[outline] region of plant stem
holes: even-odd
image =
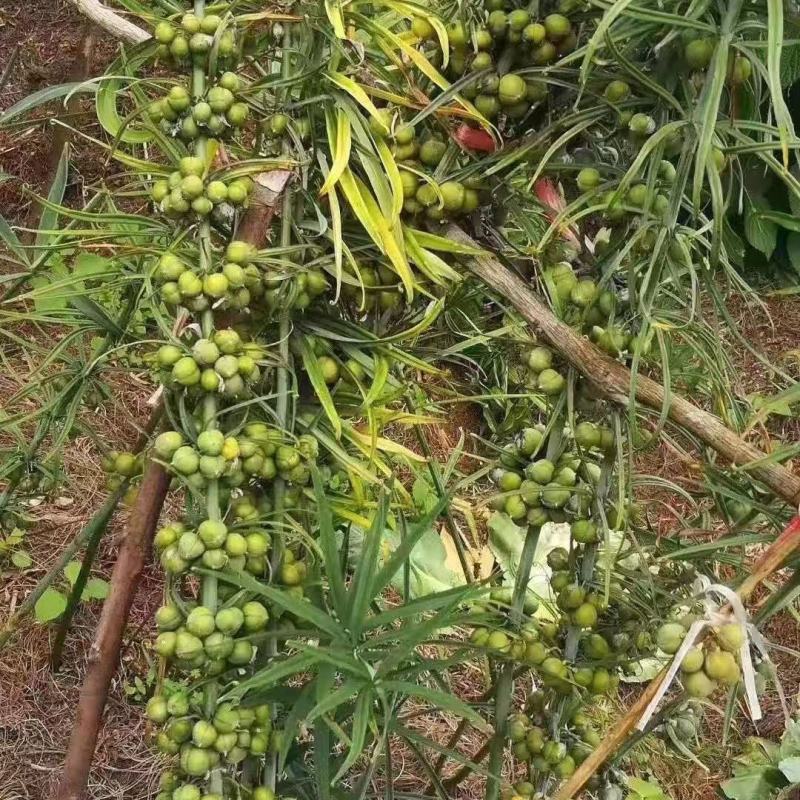
[[[276,372],[276,422],[282,431],[287,431],[288,421],[289,366],[290,354],[289,345],[290,323],[288,308],[284,305],[279,315],[278,350],[278,366]],[[270,560],[270,573],[273,577],[278,574],[284,557],[284,544],[282,520],[284,514],[285,482],[280,476],[276,476],[273,488],[273,518],[275,523],[272,534],[272,550]],[[280,245],[283,249],[291,244],[294,206],[292,188],[287,185],[282,198],[281,209],[281,228]],[[281,76],[285,80],[291,76],[292,66],[290,52],[292,44],[292,25],[287,25],[284,33],[282,47]],[[266,760],[262,784],[274,792],[277,780],[278,753],[273,753]],[[271,638],[267,645],[267,654],[269,658],[276,657],[278,650],[278,638]],[[283,143],[284,155],[288,152],[289,144]],[[290,89],[287,85],[286,91],[288,100]]]
[[[490,742],[490,753],[485,800],[497,800],[500,794],[501,772],[507,722],[510,709],[514,680],[514,661],[509,661],[503,665],[497,684],[495,699],[495,733]],[[529,526],[522,551],[512,597],[512,602],[509,616],[513,626],[518,626],[521,620],[528,583],[541,528]]]

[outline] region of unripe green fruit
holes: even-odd
[[[527,85],[522,77],[515,74],[510,73],[503,76],[500,80],[498,88],[498,96],[501,104],[505,106],[511,106],[519,103],[525,99],[527,91]]]
[[[226,114],[227,121],[234,127],[243,127],[247,120],[249,115],[249,108],[245,103],[237,102],[231,105]]]
[[[582,544],[587,544],[596,543],[599,539],[596,525],[590,520],[583,519],[577,520],[572,524],[571,529],[572,536],[575,542]]]
[[[154,616],[156,624],[161,631],[173,631],[177,629],[183,621],[183,616],[178,608],[175,605],[169,604],[160,607],[156,612]]]
[[[600,446],[601,442],[601,435],[599,429],[592,423],[587,421],[583,421],[576,426],[574,430],[574,436],[575,440],[580,447],[584,449],[589,449]]]
[[[236,240],[229,243],[227,247],[225,256],[227,261],[242,265],[249,263],[253,256],[253,246],[246,242]]]
[[[154,651],[160,656],[168,659],[174,656],[177,644],[177,633],[174,631],[164,631],[157,636],[154,643]]]
[[[172,800],[201,800],[201,793],[199,788],[191,784],[185,784],[175,789],[172,795]]]
[[[156,695],[149,699],[146,706],[146,716],[152,721],[158,724],[164,723],[168,717],[168,709],[166,699],[160,695]]]
[[[714,636],[722,649],[731,653],[737,653],[745,642],[745,631],[739,623],[727,623],[720,626],[714,630]]]
[[[686,632],[682,625],[678,623],[665,623],[659,627],[656,637],[657,646],[664,652],[671,655],[677,652],[681,645],[685,636]]]
[[[217,114],[224,114],[233,104],[235,100],[233,93],[227,88],[220,86],[215,86],[208,90],[206,99],[213,112]]]
[[[571,27],[569,20],[564,16],[560,14],[550,14],[544,18],[544,26],[546,31],[547,37],[550,41],[559,41],[569,34]]]
[[[698,38],[687,43],[684,50],[684,57],[689,67],[694,70],[702,70],[708,67],[713,56],[715,47],[712,40],[704,38]]]
[[[625,100],[630,94],[630,86],[625,82],[618,80],[614,80],[607,85],[604,91],[604,96],[610,103],[617,104]]]
[[[217,548],[221,547],[225,544],[228,533],[227,527],[223,522],[216,520],[205,520],[198,526],[197,533],[199,537],[207,547],[213,548]]]
[[[694,647],[688,651],[681,662],[681,669],[684,674],[694,673],[703,668],[705,656],[703,649],[700,647]]]
[[[257,601],[249,601],[242,606],[242,610],[244,615],[244,628],[249,633],[254,633],[264,629],[269,619],[269,614],[266,608],[262,604]]]
[[[179,172],[184,178],[189,176],[202,177],[205,171],[205,163],[202,158],[195,156],[185,156],[180,159],[179,164]]]
[[[636,113],[631,118],[628,124],[628,128],[634,135],[643,137],[648,136],[654,132],[656,127],[655,119],[643,113]]]
[[[197,471],[199,464],[199,457],[192,447],[188,446],[181,446],[175,452],[171,460],[171,464],[175,471],[183,475],[189,475]]]
[[[214,743],[218,734],[213,724],[206,720],[198,720],[194,725],[192,729],[192,741],[197,747],[204,748],[211,747]]]
[[[229,657],[234,647],[234,641],[232,636],[217,630],[209,634],[203,642],[204,650],[207,656],[211,659],[217,661],[224,661]]]
[[[178,631],[175,652],[175,656],[180,659],[189,660],[203,653],[203,646],[201,640],[196,636],[187,631]]]
[[[208,753],[203,749],[191,747],[181,755],[181,766],[188,775],[195,777],[204,777],[211,767],[211,759]]]
[[[207,392],[215,392],[219,390],[221,379],[214,369],[209,367],[201,372],[200,385],[203,390]]]
[[[537,382],[537,388],[546,395],[552,396],[562,393],[565,383],[564,377],[553,369],[545,369],[538,375]]]
[[[235,607],[224,608],[217,612],[215,619],[216,628],[224,634],[233,635],[237,633],[244,623],[244,614],[242,610]]]
[[[237,712],[230,703],[224,703],[219,706],[215,712],[213,720],[215,727],[219,733],[230,733],[236,731],[239,726],[239,717]]]
[[[202,606],[198,606],[190,611],[186,619],[185,627],[188,632],[200,638],[204,638],[214,631],[215,627],[213,612],[209,608]]]
[[[555,468],[553,463],[546,459],[540,459],[528,465],[525,469],[525,474],[528,479],[538,484],[543,485],[549,483],[552,479],[554,474]]]
[[[684,688],[688,696],[700,699],[710,696],[717,689],[717,684],[707,676],[703,670],[702,670],[683,676],[683,682]]]
[[[587,192],[597,187],[601,181],[601,176],[599,171],[594,168],[584,168],[577,174],[576,183],[581,192]]]
[[[551,367],[553,355],[551,350],[543,346],[539,346],[532,349],[527,356],[527,365],[530,370],[536,373],[539,373]]]
[[[596,608],[590,603],[583,603],[573,612],[572,617],[573,622],[577,627],[584,628],[592,628],[597,622],[598,616]]]
[[[334,359],[328,356],[322,356],[317,359],[317,364],[322,374],[323,379],[327,385],[332,385],[334,384],[339,380],[340,370],[338,362]]]
[[[202,561],[203,565],[212,570],[220,570],[225,568],[228,563],[228,558],[224,550],[217,548],[219,549],[207,549],[202,555]]]
[[[224,434],[219,429],[210,429],[201,432],[198,436],[197,441],[197,446],[200,452],[209,456],[221,455],[225,440]],[[213,363],[214,359],[209,363]]]
[[[184,532],[181,536],[178,542],[178,552],[181,557],[187,561],[191,561],[199,557],[203,554],[205,547],[197,535],[193,532]]]
[[[713,680],[716,680],[729,685],[735,684],[740,679],[740,672],[739,667],[732,653],[724,650],[719,650],[706,653],[703,669],[706,675]]]
[[[547,657],[548,651],[547,647],[542,642],[536,641],[528,644],[525,650],[524,659],[526,662],[536,666],[542,664]]]
[[[228,190],[227,186],[223,181],[215,180],[208,183],[205,189],[206,196],[212,204],[216,205],[226,201],[228,195]]]
[[[735,86],[745,83],[750,77],[752,73],[752,63],[746,56],[737,55],[730,71],[730,82]]]
[[[166,98],[170,108],[176,112],[181,112],[186,110],[192,101],[189,94],[185,87],[181,86],[173,86],[168,93]]]
[[[503,509],[505,512],[513,521],[518,522],[526,518],[527,512],[527,508],[521,497],[517,496],[512,496],[507,498],[506,498]]]
[[[254,647],[249,641],[242,639],[234,640],[234,646],[232,651],[228,658],[229,663],[236,666],[246,666],[252,660],[254,652]]]
[[[177,545],[172,545],[165,548],[160,558],[160,563],[163,569],[169,574],[179,574],[185,571],[188,567],[188,563],[180,554]]]

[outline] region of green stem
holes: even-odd
[[[507,723],[511,704],[514,680],[514,662],[509,660],[502,668],[497,684],[495,699],[495,733],[490,742],[490,751],[485,800],[497,800],[500,793],[501,773]],[[512,597],[512,602],[509,616],[512,625],[516,627],[520,624],[531,570],[541,528],[530,526],[528,530],[521,555]]]
[[[284,306],[281,311],[278,322],[278,367],[276,373],[276,421],[282,431],[287,431],[289,419],[289,366],[290,360],[289,337],[291,327],[288,309]],[[285,483],[282,478],[276,477],[273,487],[273,517],[275,523],[272,534],[272,548],[270,560],[270,572],[272,576],[277,575],[284,557],[284,543],[282,519],[284,514]],[[281,204],[281,226],[280,247],[285,248],[291,245],[294,207],[292,190],[288,185],[284,191]],[[292,42],[292,25],[286,25],[282,45],[281,75],[283,79],[290,77],[292,68],[290,53]],[[263,778],[263,784],[274,792],[277,781],[278,753],[274,753],[266,760]],[[267,643],[267,657],[272,658],[278,654],[278,639],[274,638]],[[285,142],[283,146],[284,155],[288,153],[289,145]],[[288,98],[290,90],[287,86],[285,102]]]

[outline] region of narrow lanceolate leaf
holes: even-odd
[[[366,687],[359,693],[355,706],[351,732],[351,745],[346,758],[333,780],[333,784],[337,784],[347,771],[356,761],[364,750],[367,734],[372,716],[372,709],[374,694],[372,688]]]
[[[105,130],[116,140],[127,143],[140,144],[151,141],[154,137],[154,131],[133,128],[126,124],[126,120],[121,117],[117,109],[117,101],[120,96],[122,88],[122,80],[115,76],[103,82],[97,91],[96,100],[96,108],[98,120]]]
[[[317,505],[317,523],[319,531],[319,542],[326,573],[330,587],[331,597],[333,607],[340,619],[344,618],[346,613],[347,593],[341,563],[331,507],[327,499],[321,477],[317,466],[312,464],[311,471],[312,483]]]
[[[75,93],[93,93],[97,91],[96,83],[80,81],[51,86],[30,94],[4,111],[0,115],[0,127],[9,123],[15,118],[21,116],[38,107],[54,100],[61,99]]]
[[[377,108],[362,87],[350,78],[340,73],[328,73],[325,77],[337,86],[345,91],[369,113],[377,122],[385,127],[385,124]],[[390,133],[387,127],[386,134]]]
[[[325,0],[324,4],[326,13],[335,34],[338,39],[347,39],[343,13],[341,0]]]
[[[583,61],[580,68],[580,81],[582,85],[586,83],[594,58],[595,53],[603,44],[608,33],[616,19],[622,15],[633,0],[617,0],[606,12],[601,19],[596,28],[594,33],[586,46]]]
[[[375,143],[379,155],[391,188],[391,210],[392,222],[399,220],[403,205],[403,185],[399,170],[391,151],[385,140],[378,138]]]
[[[312,346],[310,337],[302,337],[302,356],[304,368],[320,403],[333,428],[336,438],[340,438],[342,429],[342,423],[329,389]]]
[[[388,222],[381,212],[377,202],[367,187],[347,168],[343,172],[339,183],[354,213],[372,239],[389,259],[404,287],[409,301],[413,296],[413,274],[404,252]]]
[[[320,191],[321,196],[327,194],[338,181],[342,173],[349,163],[351,147],[351,126],[347,113],[341,108],[337,108],[335,112],[331,110],[326,111],[326,125],[330,150],[332,158],[332,164],[329,172]]]
[[[65,142],[48,195],[49,205],[44,206],[39,222],[39,229],[35,242],[37,248],[46,246],[51,236],[50,229],[55,229],[57,225],[58,212],[54,210],[54,206],[59,206],[63,199],[67,181],[69,164],[69,144]]]
[[[789,138],[794,136],[794,128],[792,118],[784,97],[781,81],[781,55],[784,37],[783,6],[782,0],[767,0],[768,18],[767,64],[768,80],[773,106],[781,143],[784,167],[789,167],[789,150],[788,146]]]
[[[3,216],[0,214],[0,239],[11,252],[24,264],[29,264],[29,259],[22,244],[16,234]]]

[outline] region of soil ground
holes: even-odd
[[[51,795],[62,762],[100,604],[82,604],[67,643],[63,669],[54,675],[49,668],[51,629],[35,624],[24,625],[0,657],[0,800],[43,800]],[[154,609],[161,603],[163,587],[158,571],[151,567],[135,600],[120,668],[113,685],[89,787],[91,800],[151,800],[161,766],[146,742],[142,696],[156,675],[153,660],[145,647]],[[41,87],[99,73],[115,54],[116,44],[88,26],[72,6],[62,0],[7,0],[0,8],[0,80],[6,80],[0,98],[0,111]],[[0,620],[5,620],[103,500],[106,490],[98,449],[91,436],[79,436],[71,441],[64,457],[65,484],[29,510],[33,521],[25,542],[34,562],[29,568],[1,573]],[[35,207],[25,189],[45,194],[64,139],[60,128],[43,122],[0,133],[0,168],[18,180],[0,183],[0,210],[10,222],[22,226],[36,224]],[[697,751],[711,769],[707,772],[687,761],[677,761],[656,744],[647,750],[650,766],[675,800],[712,800],[730,752],[719,745],[720,715],[711,709]],[[743,304],[732,309],[744,336],[795,375],[800,364],[796,331],[800,329],[800,300],[785,296],[768,300],[771,319]],[[151,386],[138,377],[114,372],[108,379],[112,399],[84,413],[99,436],[120,449],[131,445],[148,414]],[[641,457],[640,468],[688,485],[698,478],[693,457],[679,457],[672,448],[661,446]],[[97,179],[103,166],[93,151],[78,141],[74,145],[67,201],[79,201],[83,183]],[[734,341],[730,342],[743,382],[734,389],[742,395],[771,392],[770,374]],[[800,429],[798,420],[778,418],[752,432],[762,448],[779,441],[796,442]],[[95,574],[108,577],[126,517],[124,508],[116,516],[103,545]],[[800,630],[792,617],[782,615],[769,626],[768,635],[788,650],[800,651]],[[26,383],[27,374],[21,359],[14,360],[16,371],[0,373],[0,408]],[[787,695],[796,696],[800,674],[794,655],[777,654]],[[465,412],[435,435],[442,448],[452,447],[473,417]],[[69,108],[69,122],[92,134],[92,104],[83,100]],[[778,735],[781,727],[780,710],[771,702],[759,734]],[[456,678],[466,697],[472,696],[477,676],[466,672]],[[445,740],[454,726],[443,720],[427,730]],[[43,342],[53,332],[30,328],[29,336]],[[407,788],[421,789],[409,764]],[[466,738],[467,752],[474,752],[482,742]],[[663,521],[666,529],[674,518],[668,514]],[[611,717],[617,710],[611,703],[606,710]],[[469,798],[473,787],[465,787],[464,797]]]

